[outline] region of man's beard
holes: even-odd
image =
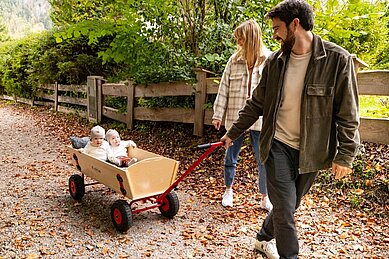
[[[287,31],[287,35],[285,40],[282,40],[281,49],[281,51],[285,53],[289,53],[291,52],[293,47],[295,43],[295,37],[294,32],[292,32],[288,27]]]

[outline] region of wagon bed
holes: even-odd
[[[136,200],[163,193],[174,181],[178,170],[179,162],[175,160],[138,148],[128,147],[128,153],[129,157],[135,157],[139,161],[127,167],[120,167],[105,161],[99,160],[88,154],[84,153],[79,150],[69,146],[68,150],[72,157],[74,163],[78,170],[87,176],[96,180],[100,183],[105,185],[116,192],[122,194],[132,200]]]
[[[158,208],[163,216],[173,218],[177,213],[179,209],[179,200],[177,195],[174,191],[175,187],[207,156],[217,147],[222,145],[222,142],[199,145],[198,148],[208,148],[206,152],[201,155],[179,178],[175,180],[178,169],[179,162],[154,153],[137,148],[128,147],[128,156],[137,158],[137,162],[125,168],[122,168],[105,161],[99,160],[92,156],[70,146],[69,145],[68,150],[76,167],[82,174],[73,174],[69,179],[69,194],[76,200],[81,200],[85,193],[85,186],[101,183],[130,199],[129,203],[123,199],[115,201],[111,208],[111,215],[112,221],[116,229],[122,232],[126,231],[133,225],[133,219],[132,215],[149,209]],[[131,206],[138,201],[149,202],[149,205],[139,209],[132,210]],[[94,183],[85,184],[84,175],[98,181]]]

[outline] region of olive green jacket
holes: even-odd
[[[312,55],[305,75],[303,95],[301,104],[300,159],[299,164],[301,173],[313,172],[321,169],[330,168],[333,162],[343,166],[351,167],[359,146],[359,112],[358,93],[355,69],[352,57],[347,51],[333,43],[323,40],[318,36],[314,34]],[[277,50],[266,61],[261,80],[254,92],[252,98],[239,113],[239,117],[227,132],[227,136],[233,140],[239,136],[257,120],[259,116],[263,116],[263,123],[260,140],[260,157],[262,162],[266,162],[274,138],[277,114],[282,94],[284,77],[289,55]]]

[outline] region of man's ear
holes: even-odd
[[[300,25],[300,21],[299,18],[296,18],[292,21],[295,23],[296,27]]]
[[[299,19],[298,18],[294,18],[290,24],[289,26],[291,26],[288,28],[295,32],[300,23]]]

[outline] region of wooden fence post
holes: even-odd
[[[135,96],[135,87],[132,81],[131,80],[127,80],[127,113],[126,118],[127,124],[127,128],[131,130],[133,129],[134,117]]]
[[[195,106],[194,125],[194,129],[193,134],[197,136],[203,136],[204,126],[204,105],[206,100],[207,90],[206,80],[207,72],[201,69],[195,69],[197,81],[196,87],[195,98]]]
[[[91,121],[96,122],[100,122],[101,120],[101,105],[102,107],[101,100],[101,80],[103,80],[103,77],[99,76],[88,76],[87,79],[87,100],[88,120]],[[100,87],[97,86],[100,85]],[[99,114],[100,111],[100,116]]]
[[[102,77],[98,77],[97,79],[96,77],[97,95],[97,108],[98,106],[97,113],[97,121],[99,124],[102,120],[103,112],[103,107],[105,102],[105,98],[103,94],[102,87],[105,82],[104,78]]]
[[[58,82],[55,82],[54,89],[54,109],[57,113],[58,109]]]
[[[356,54],[351,54],[352,58],[353,58],[355,71],[356,73],[360,70],[358,69],[361,68],[369,67],[369,65],[362,60],[358,58],[357,58]]]

